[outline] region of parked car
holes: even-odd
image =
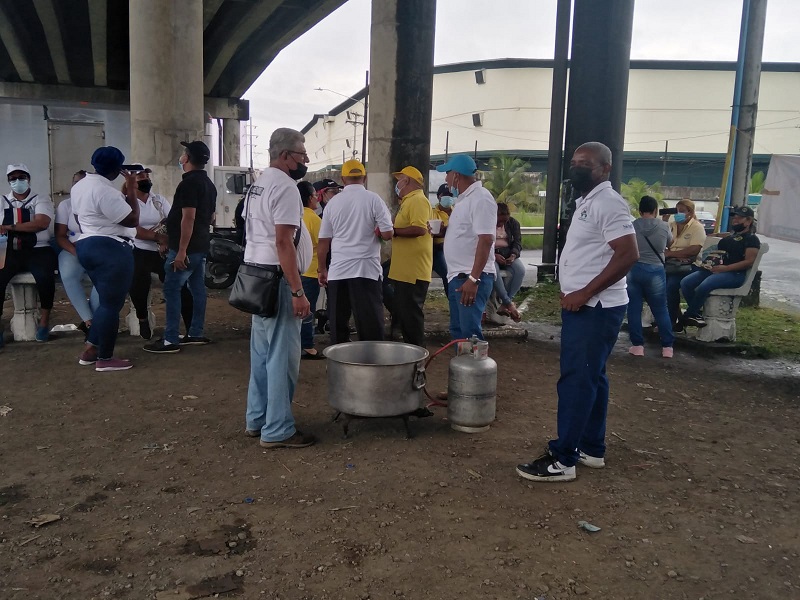
[[[716,217],[712,213],[703,211],[697,211],[694,216],[703,224],[706,234],[710,234],[714,232],[716,225]]]

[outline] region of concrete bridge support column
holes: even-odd
[[[237,119],[223,118],[223,136],[221,164],[227,166],[240,166],[240,160],[241,122]]]
[[[380,195],[391,206],[398,204],[393,192],[394,182],[391,174],[407,165],[415,165],[426,177],[430,164],[430,141],[432,110],[434,38],[435,31],[436,0],[381,0],[372,2],[371,52],[369,98],[369,125],[368,188]]]
[[[171,198],[182,174],[178,167],[178,160],[183,150],[179,141],[204,140],[203,55],[203,0],[130,0],[130,82],[131,156],[125,158],[131,162],[136,161],[155,168],[152,176],[155,191]]]

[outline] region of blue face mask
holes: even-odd
[[[440,206],[444,208],[448,208],[452,206],[454,201],[453,197],[448,196],[444,196],[440,198],[439,202]]]
[[[394,189],[395,193],[398,197],[402,196],[400,194],[400,191],[399,182],[395,184]]]
[[[29,189],[29,184],[27,180],[23,179],[18,179],[11,182],[10,185],[12,191],[18,194],[25,194]]]
[[[686,221],[686,215],[687,214],[678,212],[674,216],[674,221],[677,223],[682,223]]]
[[[459,194],[459,192],[458,188],[454,186],[450,186],[450,192],[452,193],[453,197],[453,198],[457,198]]]

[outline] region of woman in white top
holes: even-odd
[[[56,208],[55,225],[55,240],[60,249],[58,256],[58,268],[61,280],[68,298],[81,319],[81,324],[77,327],[88,336],[88,331],[91,326],[93,312],[99,304],[99,299],[96,289],[92,287],[90,299],[87,299],[83,283],[86,272],[78,260],[74,242],[79,232],[72,208],[72,202],[69,197],[60,202]],[[80,170],[73,175],[72,184],[76,183],[86,176],[86,171]]]
[[[124,156],[117,148],[109,146],[97,149],[92,156],[91,162],[95,170],[74,185],[71,191],[72,208],[80,233],[75,244],[79,261],[86,270],[99,294],[99,305],[93,316],[93,321],[85,348],[79,359],[80,365],[95,365],[95,371],[116,371],[129,369],[134,365],[128,360],[113,357],[119,323],[119,314],[125,302],[133,273],[131,229],[139,224],[139,203],[131,190],[126,198],[111,183],[122,173],[132,189],[135,184],[135,175],[123,170]]]
[[[140,216],[133,243],[134,272],[129,294],[138,318],[141,338],[148,340],[152,339],[152,332],[148,318],[148,298],[151,288],[152,274],[156,274],[163,284],[165,275],[164,267],[167,239],[167,235],[160,228],[171,208],[171,204],[164,196],[152,193],[151,169],[147,169],[136,175],[136,189],[135,193],[139,203]],[[191,321],[193,306],[191,294],[185,286],[181,289],[181,312],[188,332]],[[122,186],[122,193],[127,195],[127,183]]]

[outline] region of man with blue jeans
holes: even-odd
[[[627,276],[627,289],[629,300],[627,315],[631,345],[628,352],[635,356],[644,356],[642,317],[643,300],[646,300],[653,314],[661,341],[663,358],[672,358],[674,337],[667,304],[664,251],[672,242],[672,236],[668,224],[658,218],[658,204],[655,198],[643,195],[639,203],[640,218],[634,221],[633,225],[636,233],[640,257]]]
[[[450,331],[452,339],[470,338],[474,335],[483,340],[481,319],[494,284],[495,264],[493,253],[497,216],[497,205],[491,194],[476,177],[477,165],[469,155],[459,154],[452,157],[447,163],[437,166],[437,171],[446,173],[445,181],[456,200],[450,216],[444,243],[444,254],[447,265],[448,295],[450,310]]]
[[[272,317],[252,316],[250,347],[250,376],[248,385],[245,435],[260,439],[260,446],[269,449],[306,447],[315,443],[316,437],[297,429],[292,411],[292,403],[298,382],[301,348],[300,335],[301,321],[310,315],[310,304],[303,290],[300,273],[306,272],[311,262],[312,246],[311,236],[305,228],[301,228],[303,208],[296,181],[304,176],[309,159],[304,146],[304,137],[299,131],[280,127],[271,135],[269,145],[270,163],[250,188],[244,209],[246,233],[245,262],[276,271],[281,274],[276,312]],[[296,246],[294,241],[298,228],[301,234]]]
[[[745,206],[739,206],[732,211],[731,220],[732,233],[716,234],[721,238],[715,251],[706,259],[701,267],[694,267],[696,270],[684,278],[681,283],[681,288],[688,305],[683,317],[683,323],[690,326],[703,327],[707,325],[701,313],[706,300],[712,291],[718,289],[727,289],[740,287],[744,282],[747,270],[754,264],[761,244],[759,238],[753,233],[754,213],[752,208]]]
[[[596,469],[604,466],[606,419],[609,395],[609,384],[606,372],[606,362],[617,340],[627,303],[625,275],[638,258],[636,239],[627,203],[611,186],[609,179],[612,157],[609,148],[598,142],[589,142],[577,148],[570,163],[570,178],[573,188],[580,193],[564,247],[560,257],[559,274],[561,289],[562,323],[561,348],[561,376],[557,385],[558,396],[557,439],[551,440],[546,453],[529,463],[517,465],[518,476],[536,482],[570,481],[575,479],[576,462]]]
[[[166,322],[163,339],[143,347],[146,351],[156,353],[177,353],[182,345],[205,345],[211,341],[203,335],[206,304],[206,295],[204,283],[205,259],[209,249],[211,223],[215,212],[216,198],[216,188],[204,169],[210,157],[210,151],[203,141],[181,142],[185,150],[179,160],[179,165],[184,172],[182,180],[176,190],[171,208],[166,220],[167,234],[156,238],[160,244],[167,243],[168,251],[166,259],[163,291],[166,304]],[[179,334],[181,315],[181,289],[186,283],[193,299],[192,321],[185,337],[181,338]]]

